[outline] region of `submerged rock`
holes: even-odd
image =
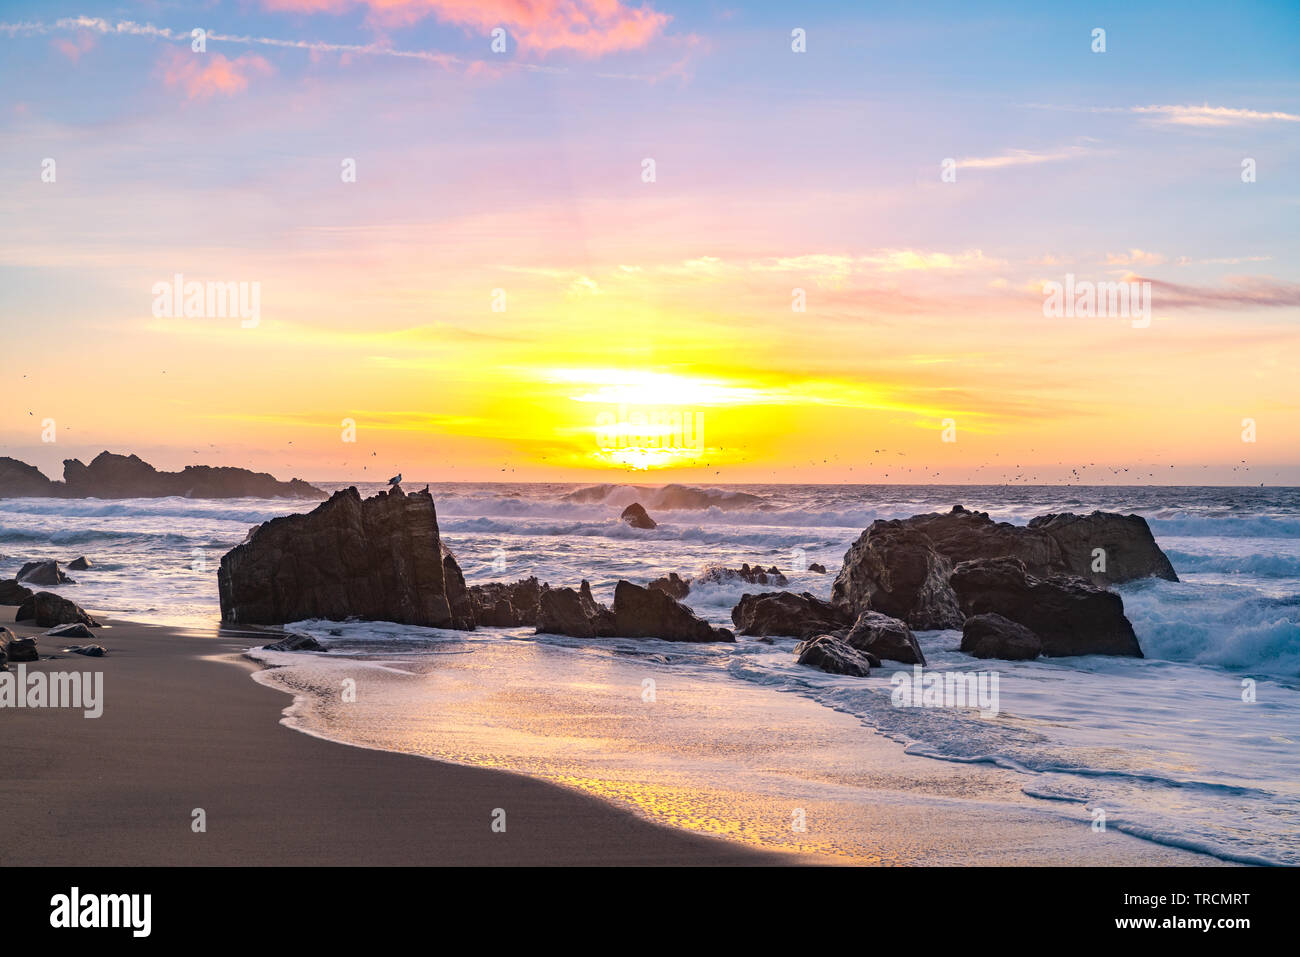
[[[880,661],[873,656],[856,649],[843,640],[833,635],[820,635],[801,642],[794,649],[799,664],[814,667],[831,674],[859,677],[868,677],[872,667],[880,667]]]
[[[91,627],[101,627],[100,623],[72,601],[50,592],[42,591],[34,594],[21,605],[16,614],[16,621],[34,621],[37,626],[47,628],[63,624],[79,623]]]
[[[643,506],[638,503],[633,503],[624,509],[620,516],[621,520],[633,527],[643,529],[654,529],[658,524],[649,516]]]
[[[981,659],[1031,660],[1042,654],[1042,642],[1034,632],[1020,624],[995,613],[987,613],[968,617],[964,624],[960,650]]]
[[[339,491],[310,512],[272,519],[258,527],[248,539],[224,555],[217,575],[223,621],[234,624],[278,624],[312,618],[340,620],[354,618],[465,630],[473,630],[472,606],[455,558],[442,546],[433,499],[427,490],[406,495],[398,486],[363,500],[355,486]]]
[[[1122,598],[1118,595],[1078,578],[1059,576],[1041,579],[1029,574],[1021,560],[1005,557],[964,562],[956,567],[950,579],[964,613],[969,616],[995,613],[1026,627],[1040,639],[1044,656],[1063,656],[1097,654],[1142,657],[1142,652],[1131,624],[1124,614]]]
[[[695,579],[693,584],[713,583],[718,584],[741,581],[751,584],[782,586],[789,584],[786,576],[775,566],[765,569],[756,563],[752,565],[743,562],[741,568],[737,569],[720,566],[710,566]]]
[[[84,556],[80,556],[67,563],[66,567],[70,570],[89,570],[92,566],[91,560]]]
[[[25,563],[17,574],[16,581],[38,585],[50,586],[64,584],[77,584],[74,580],[60,569],[58,562],[54,560],[41,560]]]
[[[315,651],[323,651],[323,646],[312,636],[295,633],[290,633],[283,638],[265,646],[265,650],[284,652]]]
[[[843,609],[817,598],[806,592],[798,595],[788,592],[768,592],[755,594],[744,594],[731,613],[732,620],[741,634],[748,636],[790,636],[804,639],[825,633],[845,633],[853,620],[853,616]]]
[[[910,628],[902,621],[878,612],[867,610],[860,614],[845,637],[845,642],[856,650],[870,653],[878,658],[909,664],[927,665],[924,655]]]

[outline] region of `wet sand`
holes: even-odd
[[[0,865],[559,865],[564,864],[739,865],[787,862],[791,859],[656,825],[581,793],[519,775],[440,763],[418,757],[344,746],[294,731],[279,722],[290,698],[249,678],[256,665],[241,656],[252,641],[236,637],[187,633],[168,628],[113,621],[92,640],[110,650],[104,659],[67,654],[26,665],[29,670],[103,671],[103,716],[88,720],[79,709],[6,709],[0,719],[5,738],[0,758]],[[506,831],[496,834],[490,826],[497,807],[506,811]],[[192,830],[193,812],[201,807],[206,815],[206,833]],[[58,655],[60,645],[38,638],[42,655]],[[10,624],[19,636],[44,630]],[[0,621],[12,622],[14,608],[0,608]]]

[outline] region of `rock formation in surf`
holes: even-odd
[[[353,618],[466,630],[474,629],[472,601],[454,557],[442,546],[433,499],[427,489],[406,495],[399,486],[363,500],[355,487],[341,490],[310,512],[272,519],[251,531],[248,539],[223,556],[217,576],[223,621],[235,624],[279,624],[310,618],[339,620]]]

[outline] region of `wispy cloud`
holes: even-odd
[[[1126,106],[1076,106],[1030,103],[1023,105],[1029,108],[1068,112],[1077,112],[1101,114],[1124,114],[1142,116],[1158,124],[1192,126],[1222,126],[1269,122],[1300,122],[1300,115],[1281,111],[1269,111],[1209,105],[1169,104]]]
[[[1130,281],[1151,282],[1154,302],[1157,308],[1211,308],[1235,307],[1256,308],[1300,307],[1300,283],[1277,280],[1270,277],[1228,277],[1222,287],[1212,287],[1178,284],[1133,275],[1125,278]]]
[[[1039,151],[1012,149],[994,156],[957,159],[957,167],[967,169],[994,169],[1039,164],[1074,159],[1088,152],[1087,148],[1080,146],[1070,146],[1050,151]]]

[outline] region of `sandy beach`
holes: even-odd
[[[104,711],[99,719],[87,719],[77,710],[14,710],[6,715],[6,768],[0,795],[8,811],[0,831],[0,865],[548,865],[552,864],[741,865],[842,862],[832,855],[773,853],[659,824],[575,789],[524,776],[342,744],[293,730],[279,720],[291,699],[250,677],[257,666],[242,655],[255,640],[246,636],[196,632],[112,620],[95,638],[111,652],[100,660],[64,654],[46,639],[42,659],[28,670],[104,670]],[[1010,772],[906,757],[898,745],[880,737],[861,759],[879,767],[878,863],[931,863],[1201,865],[1221,863],[1207,856],[1165,847],[1115,832],[1094,836],[1087,827],[980,801],[1009,782]],[[955,797],[937,820],[931,803],[908,804],[894,788],[904,776],[912,786]],[[507,832],[494,834],[489,825],[494,808],[507,809]],[[206,833],[190,830],[195,808],[206,812]],[[39,630],[15,625],[18,634],[39,634]]]
[[[0,828],[0,865],[522,865],[575,864],[728,865],[769,864],[789,860],[651,824],[576,792],[508,773],[460,767],[403,755],[344,746],[294,731],[278,723],[289,698],[250,679],[254,664],[241,657],[247,641],[112,620],[95,638],[111,652],[102,659],[65,655],[27,665],[29,670],[104,670],[104,711],[99,719],[86,719],[79,710],[33,709],[6,712],[5,774],[0,782],[0,801],[8,809]],[[507,832],[494,834],[489,825],[494,808],[507,809]],[[197,807],[206,811],[207,833],[193,833],[190,816]],[[19,635],[40,634],[40,629],[10,626]],[[42,654],[59,651],[45,639]],[[0,614],[8,622],[15,609],[7,607]]]

